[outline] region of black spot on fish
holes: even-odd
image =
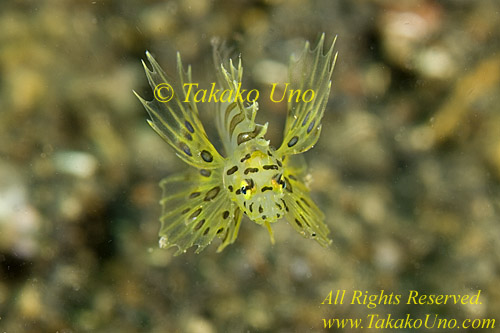
[[[244,174],[247,175],[249,173],[255,173],[259,171],[259,169],[257,168],[248,168],[244,170]]]
[[[263,208],[260,204],[259,207],[259,213],[263,213]]]
[[[297,179],[294,175],[290,174],[287,176],[292,180],[297,181]]]
[[[245,116],[242,110],[241,112],[235,115],[231,120],[229,128],[229,133],[232,135],[235,129],[235,127],[245,119]]]
[[[311,207],[309,203],[302,197],[300,198],[302,202],[304,202],[305,205],[310,208]]]
[[[262,215],[262,219],[265,220],[267,219],[267,216],[266,215]]]
[[[237,103],[235,102],[234,102],[227,106],[225,114],[224,120],[225,118],[225,123],[227,123],[229,118],[230,113],[237,107]]]
[[[279,169],[277,165],[264,165],[263,168],[265,170],[277,170]]]
[[[277,160],[276,161],[279,167],[282,167],[282,164],[280,160],[279,159]]]
[[[263,188],[262,186],[261,192],[264,192],[268,190],[272,190],[272,187],[270,186],[264,186]]]
[[[223,212],[222,215],[223,219],[227,219],[229,215],[229,210],[228,212],[227,210]]]
[[[204,237],[205,236],[209,233],[210,229],[209,227],[205,229],[203,233]]]
[[[204,201],[209,201],[215,198],[218,194],[220,190],[220,188],[221,187],[217,186],[208,191],[205,196]]]
[[[289,209],[287,205],[286,206],[286,202],[282,199],[281,200],[284,206],[286,211],[289,212]]]
[[[279,213],[277,213],[277,218],[280,218],[281,217]]]
[[[310,222],[309,224],[308,219],[304,218],[305,217],[301,214],[300,213],[300,218],[304,221],[307,226],[310,227]]]
[[[217,230],[217,234],[219,234],[223,232],[224,230],[224,228],[220,228]]]
[[[185,209],[180,213],[183,215],[190,211],[190,208],[187,208]]]
[[[250,212],[253,212],[253,204],[255,203],[252,202],[249,207]]]
[[[231,167],[230,169],[228,169],[226,173],[228,174],[226,175],[231,175],[235,173],[238,169],[238,167],[236,166]]]
[[[303,227],[299,220],[297,219],[295,219],[295,223],[300,227],[302,228]]]
[[[206,169],[201,169],[200,172],[201,175],[205,177],[210,177],[211,173],[211,171]]]
[[[298,141],[298,137],[296,136],[295,136],[291,138],[287,145],[289,147],[293,147]]]
[[[202,219],[202,220],[198,222],[194,228],[195,231],[199,230],[202,227],[206,220],[204,219]]]
[[[241,189],[237,189],[235,192],[236,196],[237,195],[241,194]]]
[[[189,199],[192,199],[197,197],[202,193],[198,192],[194,192],[189,195]]]
[[[277,203],[276,202],[276,206],[281,210],[283,209],[281,205]]]
[[[184,123],[184,124],[186,128],[189,132],[194,133],[194,129],[192,125],[189,121],[186,120]]]
[[[312,237],[316,237],[316,233],[312,233],[311,235]]]
[[[201,155],[202,159],[206,162],[211,162],[213,161],[213,157],[211,153],[205,150],[204,149],[201,153]]]
[[[251,158],[251,156],[249,153],[245,155],[240,161],[241,162],[243,162]]]
[[[261,132],[262,128],[258,126],[256,126],[254,130],[250,132],[246,132],[240,133],[237,137],[237,144],[239,145],[252,139],[253,139]]]
[[[311,112],[310,110],[306,115],[306,116],[303,121],[302,124],[303,127],[307,122]]]
[[[307,132],[309,134],[313,128],[315,124],[315,120],[314,119],[308,127]]]
[[[305,210],[303,206],[300,201],[296,200],[297,205],[299,206],[301,210]]]
[[[230,185],[229,184],[228,189],[230,192],[233,192],[233,187],[234,186]]]
[[[192,156],[192,155],[191,151],[189,147],[186,143],[182,142],[180,142],[179,145],[179,147],[186,155],[191,156]]]
[[[202,210],[203,209],[199,208],[197,210],[192,213],[189,217],[189,219],[193,219],[200,215],[200,214]]]

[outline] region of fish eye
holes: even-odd
[[[243,194],[244,198],[248,200],[252,195],[252,193],[253,181],[249,180],[244,180],[241,182],[240,189],[241,193]]]
[[[286,188],[286,183],[283,179],[281,174],[278,179],[278,184],[280,184],[284,190],[285,186]]]

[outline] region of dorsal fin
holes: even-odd
[[[268,124],[260,125],[255,123],[255,119],[258,109],[258,103],[252,100],[249,105],[245,106],[245,103],[249,103],[246,92],[242,87],[242,81],[243,69],[240,55],[238,61],[237,67],[234,66],[232,59],[224,59],[222,55],[227,56],[228,52],[224,46],[220,46],[216,43],[213,43],[214,51],[214,61],[216,70],[218,90],[221,89],[221,100],[216,106],[216,118],[217,128],[223,144],[225,152],[229,156],[241,144],[249,140],[256,138],[263,137],[266,133]],[[244,92],[243,96],[240,92]]]

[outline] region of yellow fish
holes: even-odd
[[[160,203],[162,207],[160,237],[160,247],[178,246],[177,255],[184,252],[193,245],[197,245],[196,253],[200,252],[217,236],[222,240],[218,252],[236,240],[243,213],[256,223],[266,227],[274,244],[271,224],[284,217],[303,237],[314,239],[323,246],[327,246],[332,242],[328,237],[329,231],[324,222],[324,215],[311,199],[303,180],[305,173],[305,164],[296,155],[309,150],[318,140],[321,130],[321,121],[329,96],[331,85],[331,77],[337,56],[333,51],[335,40],[324,54],[324,33],[317,46],[312,49],[307,41],[299,59],[291,59],[289,67],[290,89],[305,91],[310,88],[314,93],[314,99],[307,102],[299,98],[290,98],[287,107],[287,115],[283,143],[275,150],[264,137],[268,126],[254,123],[258,107],[257,101],[246,103],[234,94],[218,101],[215,120],[226,156],[222,156],[210,142],[198,115],[198,107],[193,93],[189,89],[192,79],[190,65],[185,72],[179,52],[177,56],[178,81],[170,79],[147,51],[147,57],[152,66],[152,71],[142,62],[150,85],[153,90],[166,84],[173,88],[173,98],[168,103],[158,100],[146,101],[134,92],[146,109],[151,118],[148,123],[176,152],[183,161],[195,168],[184,173],[167,177],[160,182],[163,193]],[[220,90],[237,91],[241,86],[243,71],[240,57],[236,68],[233,62],[221,59],[220,53],[214,46],[214,56],[217,78],[217,85]]]

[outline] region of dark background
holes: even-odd
[[[2,1],[0,5],[0,329],[7,332],[322,332],[323,318],[365,318],[370,312],[402,319],[407,313],[417,318],[436,313],[445,318],[496,318],[500,327],[500,223],[500,3],[494,0],[476,1],[331,1],[279,0],[257,1],[130,1]],[[271,246],[266,229],[244,219],[237,242],[218,255],[214,243],[197,256],[192,249],[180,257],[172,257],[174,249],[158,249],[160,179],[186,167],[148,126],[146,113],[131,91],[153,98],[140,62],[148,49],[167,72],[175,74],[175,53],[180,50],[185,64],[192,64],[195,81],[208,84],[214,80],[210,41],[215,35],[228,41],[243,56],[245,88],[268,92],[270,81],[283,79],[290,54],[300,51],[306,39],[314,43],[324,31],[329,42],[337,35],[338,59],[320,141],[306,156],[310,167],[312,193],[332,231],[333,245],[327,249],[301,237],[284,220],[275,225],[276,244]],[[363,305],[320,305],[332,288],[379,294],[381,290],[405,296],[414,289],[424,294],[475,294],[481,289],[480,305],[380,305],[372,310]],[[261,96],[258,120],[271,122],[267,137],[277,146],[281,140],[287,106],[268,102]],[[213,131],[209,107],[199,110],[209,132]]]

